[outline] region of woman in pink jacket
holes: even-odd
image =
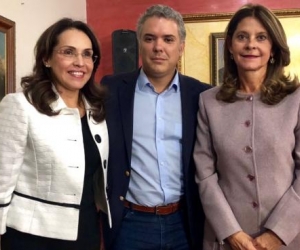
[[[197,170],[196,177],[202,202],[207,219],[203,249],[222,249],[245,250],[277,249],[300,250],[300,136],[300,91],[298,78],[284,75],[284,67],[290,63],[290,54],[283,28],[280,22],[272,12],[263,6],[249,4],[244,6],[235,13],[229,23],[226,30],[224,52],[225,68],[223,82],[221,86],[208,90],[200,95],[198,119],[197,138],[194,154]]]

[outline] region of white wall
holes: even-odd
[[[0,0],[0,15],[5,17],[15,22],[16,26],[16,52],[15,50],[16,58],[16,88],[20,88],[20,78],[30,73],[31,73],[34,60],[34,47],[38,38],[45,29],[60,18],[65,17],[69,17],[83,21],[86,21],[86,0]]]

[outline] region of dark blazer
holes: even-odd
[[[109,250],[113,240],[116,237],[122,222],[124,205],[123,200],[126,196],[129,184],[131,165],[131,159],[133,128],[133,114],[134,96],[137,78],[140,70],[129,73],[125,73],[117,75],[103,77],[101,83],[108,88],[108,97],[105,105],[106,111],[106,118],[109,136],[109,148],[110,146],[108,165],[108,196],[111,210],[112,220],[112,230],[108,226],[106,215],[102,216],[103,220],[103,228],[106,250]],[[198,189],[195,182],[195,165],[192,157],[195,140],[199,94],[210,87],[210,85],[204,84],[193,78],[179,74],[182,109],[182,123],[183,127],[182,136],[182,156],[184,176],[185,208],[185,216],[188,235],[192,249],[202,249],[202,236],[203,231],[204,217],[199,197]]]

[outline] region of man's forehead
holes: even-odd
[[[159,36],[168,37],[172,37],[177,36],[177,34],[169,33],[161,33],[163,34],[159,34]],[[141,35],[145,36],[154,36],[152,37],[158,36],[158,34],[149,32],[144,33]]]
[[[164,23],[175,24],[173,25],[177,26],[177,22],[176,21],[172,19],[159,16],[152,16],[150,17],[145,20],[143,25],[147,24],[148,23],[154,22],[159,23]]]
[[[143,25],[141,30],[142,35],[147,35],[147,34],[152,35],[161,34],[159,35],[170,36],[178,36],[179,32],[179,29],[177,24],[174,20],[170,19],[162,18],[152,18],[154,17],[147,19]]]

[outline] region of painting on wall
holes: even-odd
[[[224,44],[225,40],[223,31],[218,33],[211,33],[211,46],[210,44],[211,50],[211,58],[212,62],[211,67],[211,73],[212,85],[220,85],[222,82],[224,70],[224,62],[223,58]]]
[[[15,23],[7,18],[0,16],[0,100],[6,95],[4,94],[10,93],[15,91]]]
[[[213,14],[189,14],[183,15],[187,34],[185,42],[185,49],[178,66],[178,70],[182,73],[212,85],[219,85],[221,78],[218,74],[220,69],[222,69],[223,57],[223,53],[220,53],[224,39],[220,35],[224,32],[229,21],[233,13],[215,13]],[[286,9],[282,10],[273,10],[281,22],[285,30],[287,36],[287,40],[291,53],[291,64],[286,68],[286,72],[288,73],[300,75],[300,49],[299,45],[300,37],[299,29],[300,17],[300,9]]]
[[[6,66],[6,62],[5,57],[6,59],[5,44],[5,33],[4,33],[0,31],[0,100],[2,99],[5,94],[5,89],[6,91],[5,84]]]

